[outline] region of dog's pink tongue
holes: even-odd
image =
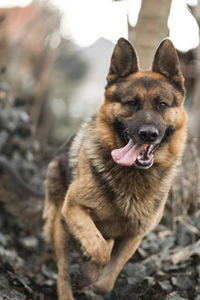
[[[133,140],[131,138],[126,146],[112,151],[111,154],[112,157],[115,162],[122,166],[132,166],[140,153],[143,146],[141,145],[134,144]]]

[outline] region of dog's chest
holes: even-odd
[[[136,168],[128,167],[122,167],[114,163],[112,159],[101,149],[98,143],[92,143],[93,147],[88,146],[90,139],[88,139],[86,145],[86,150],[91,172],[94,182],[98,189],[98,197],[97,201],[99,204],[96,208],[94,222],[105,237],[110,238],[114,238],[121,235],[134,235],[146,233],[153,225],[158,217],[161,206],[168,192],[171,181],[171,169],[162,170],[162,176],[160,175],[161,171],[155,167],[148,170],[140,170]],[[98,155],[94,155],[95,144],[96,146]]]
[[[104,238],[109,239],[115,239],[119,238],[123,236],[133,236],[142,235],[146,233],[152,229],[155,225],[157,222],[158,217],[159,213],[158,211],[154,211],[152,214],[144,213],[141,209],[139,213],[135,211],[134,210],[134,214],[130,215],[127,217],[125,217],[119,214],[113,216],[113,214],[109,219],[101,220],[102,221],[97,220],[96,219],[95,224],[104,237]]]
[[[97,208],[96,214],[97,218],[93,218],[97,227],[105,238],[117,238],[121,236],[128,235],[135,236],[139,234],[144,234],[152,228],[156,222],[161,209],[164,197],[161,193],[156,195],[146,194],[145,196],[138,193],[136,197],[133,190],[131,194],[130,191],[117,194],[115,199],[109,199],[104,200],[105,210],[102,216],[102,211],[99,206],[99,212]]]

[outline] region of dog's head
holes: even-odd
[[[111,154],[114,161],[123,166],[130,166],[134,165],[141,168],[149,168],[155,163],[165,163],[182,150],[186,135],[185,130],[186,116],[183,107],[184,94],[183,79],[180,71],[178,57],[172,42],[168,39],[163,40],[156,51],[153,63],[152,70],[144,71],[138,69],[138,63],[136,53],[131,44],[126,40],[122,38],[117,42],[112,55],[110,68],[107,77],[107,83],[104,101],[99,110],[99,120],[102,130],[100,133],[102,142],[111,149]]]

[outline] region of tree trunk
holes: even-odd
[[[190,124],[189,128],[191,135],[195,137],[199,137],[200,135],[200,120],[199,122],[200,116],[199,117],[200,111],[200,46],[198,46],[195,52],[196,57],[195,70],[196,75],[195,82],[194,90],[193,95],[193,103],[191,111]],[[200,29],[200,1],[198,1],[198,4],[194,11],[194,15],[199,26]]]
[[[141,59],[140,67],[144,69],[150,68],[152,63],[155,51],[162,39],[168,36],[168,28],[167,23],[170,10],[171,6],[171,0],[143,0],[142,3],[137,25],[133,30],[129,24],[129,39],[134,45],[138,54]]]

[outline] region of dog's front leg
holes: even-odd
[[[61,213],[67,225],[68,230],[73,236],[80,244],[84,256],[85,256],[90,260],[87,262],[94,264],[99,267],[96,269],[100,271],[99,275],[103,273],[103,268],[107,265],[110,259],[111,247],[109,243],[105,240],[100,232],[95,225],[90,215],[90,210],[77,201],[81,198],[77,194],[77,187],[76,190],[72,189],[68,191],[66,198],[63,205]]]
[[[100,265],[105,266],[109,262],[110,258],[110,249],[109,245],[103,237],[88,214],[82,207],[75,205],[76,206],[65,207],[62,211],[62,215],[68,227],[69,231],[80,244],[82,249],[85,256],[90,259],[90,261]]]
[[[71,285],[70,278],[68,270],[68,262],[69,248],[68,241],[69,243],[69,238],[68,234],[62,224],[59,213],[55,220],[54,230],[53,237],[53,241],[55,252],[57,258],[58,276],[57,285],[58,299],[61,300],[74,300],[74,297],[73,297]]]
[[[123,267],[124,265],[133,254],[135,252],[141,241],[143,236],[139,236],[135,237],[128,237],[118,240],[115,241],[114,247],[112,253],[111,259],[109,263],[106,267],[103,274],[97,282],[92,285],[92,288],[96,293],[103,294],[109,293],[112,289],[114,285],[116,279],[119,273]]]

